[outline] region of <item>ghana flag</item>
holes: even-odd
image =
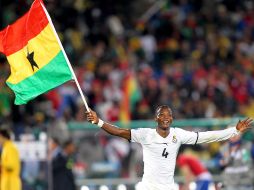
[[[41,94],[46,92],[56,87],[73,78],[71,71],[68,65],[69,63],[53,25],[43,4],[42,0],[35,0],[27,13],[11,25],[7,26],[4,30],[0,31],[0,52],[5,54],[10,65],[11,74],[10,75],[6,82],[9,87],[14,91],[16,97],[15,102],[16,105],[24,104]]]
[[[125,126],[127,126],[129,123],[131,119],[131,113],[133,112],[137,102],[142,98],[142,94],[141,93],[135,76],[133,72],[131,72],[131,71],[127,73],[123,81],[123,87],[122,89],[123,95],[120,107],[120,122]]]

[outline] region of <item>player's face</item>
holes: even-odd
[[[157,113],[155,121],[156,120],[158,124],[158,126],[162,129],[168,129],[173,120],[172,112],[170,108],[168,108],[164,107],[164,108],[159,109]]]

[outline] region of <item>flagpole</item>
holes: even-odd
[[[79,84],[74,71],[67,56],[60,40],[55,29],[51,19],[45,7],[41,1],[41,0],[40,1],[40,3],[43,8],[44,11],[48,19],[50,24],[57,39],[58,43],[60,46],[64,56],[67,62],[69,68],[72,74],[74,80],[77,86],[78,90],[85,105],[87,111],[90,111],[86,100],[81,88]]]

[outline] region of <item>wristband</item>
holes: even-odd
[[[241,131],[237,129],[236,128],[236,133],[237,135],[241,134]]]
[[[103,120],[99,119],[99,121],[97,125],[101,128],[103,126],[104,122]]]

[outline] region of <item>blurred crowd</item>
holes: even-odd
[[[169,104],[174,109],[174,118],[199,118],[226,117],[240,115],[253,116],[254,77],[253,73],[254,45],[253,41],[254,33],[254,7],[253,2],[248,0],[231,2],[227,1],[208,1],[204,0],[198,2],[189,0],[166,1],[158,11],[146,18],[128,19],[126,11],[121,12],[120,2],[111,7],[99,1],[75,1],[65,1],[44,1],[47,7],[62,43],[75,71],[76,75],[90,106],[98,111],[103,119],[110,121],[115,121],[119,119],[119,112],[124,95],[124,82],[128,74],[137,82],[137,90],[141,95],[130,112],[132,119],[146,119],[151,118],[155,107],[160,104]],[[33,120],[42,120],[49,115],[54,117],[77,120],[83,120],[84,107],[74,82],[70,82],[38,98],[30,104],[43,105],[30,109],[34,106],[27,105],[21,110],[12,106],[13,98],[4,82],[9,73],[7,62],[2,57],[1,62],[1,95],[2,103],[0,112],[3,117],[12,115],[12,119],[15,123],[16,111],[23,116],[32,111]],[[6,1],[2,13],[3,26],[15,20],[28,5],[27,1],[19,1],[15,4]],[[23,121],[27,117],[20,117]],[[42,110],[47,108],[47,113]]]
[[[102,1],[98,0],[46,0],[45,4],[71,63],[90,107],[96,110],[102,119],[109,121],[119,121],[125,94],[125,82],[127,77],[131,77],[137,86],[131,93],[139,93],[138,99],[128,101],[134,105],[130,107],[129,113],[132,120],[147,119],[152,119],[155,108],[161,104],[166,104],[172,107],[175,119],[190,118],[220,118],[236,116],[254,116],[254,6],[253,0],[214,0],[168,0],[162,1],[158,9],[151,14],[145,14],[149,5],[147,1],[109,0]],[[47,125],[61,128],[69,121],[84,121],[85,108],[74,82],[69,82],[47,93],[42,95],[23,106],[13,106],[14,96],[4,82],[10,74],[8,63],[4,56],[0,56],[0,124],[11,126],[15,134],[31,132],[38,136],[39,130],[46,130]],[[16,1],[2,0],[0,6],[0,27],[3,28],[14,21],[30,8],[31,1],[20,0]],[[110,152],[116,149],[110,145],[126,146],[124,144],[107,141],[102,137],[100,143],[106,146],[105,150],[110,160],[116,160]],[[126,152],[120,152],[126,156],[131,149],[125,147]],[[150,5],[158,2],[150,0]]]

